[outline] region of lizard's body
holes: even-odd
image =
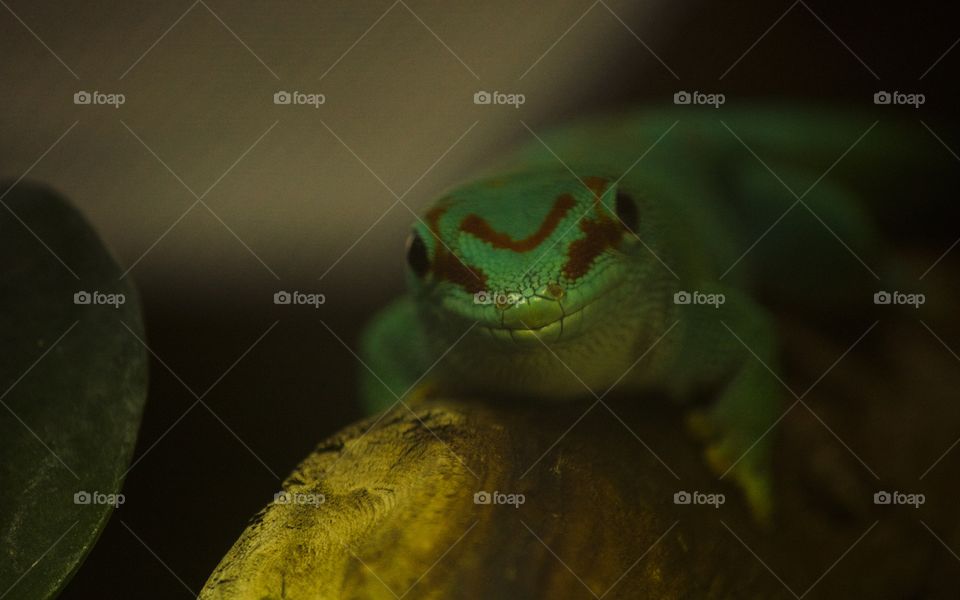
[[[713,407],[690,420],[707,444],[707,460],[718,473],[730,470],[761,519],[770,512],[769,442],[764,434],[780,414],[784,389],[768,369],[777,370],[777,342],[767,313],[751,299],[759,248],[719,279],[758,238],[757,224],[771,225],[795,200],[776,178],[802,193],[870,124],[838,126],[839,120],[781,119],[778,115],[756,116],[740,134],[777,174],[772,173],[713,115],[677,112],[610,118],[578,125],[544,137],[501,161],[506,167],[444,195],[415,225],[408,250],[410,292],[382,312],[363,335],[363,356],[376,376],[365,379],[362,394],[370,410],[387,408],[416,384],[451,397],[514,397],[547,401],[604,392],[615,385],[618,393],[636,393],[655,385],[682,399],[705,385],[719,389]],[[840,185],[825,179],[806,200],[848,241],[862,248],[870,243],[870,229]],[[674,294],[685,291],[725,295],[723,305],[675,303]],[[817,252],[806,259],[832,261],[834,254]],[[879,137],[869,154],[884,153]],[[495,300],[490,304],[476,302],[483,292]],[[676,119],[682,121],[651,149]]]

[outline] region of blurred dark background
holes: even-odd
[[[56,4],[5,0],[0,15],[0,174],[49,182],[83,209],[141,289],[152,361],[150,391],[134,464],[126,480],[124,503],[62,597],[188,597],[187,587],[196,592],[255,512],[272,499],[282,479],[321,439],[362,416],[353,400],[358,363],[324,324],[352,348],[367,317],[402,288],[402,246],[412,215],[395,202],[391,190],[415,211],[504,147],[530,138],[520,119],[536,130],[589,113],[626,105],[669,105],[679,89],[724,92],[728,104],[773,101],[838,105],[873,114],[925,122],[954,151],[960,148],[953,88],[960,50],[948,51],[960,35],[956,12],[940,3],[891,4],[810,2],[687,3],[562,1],[545,8],[539,3],[384,2],[362,6],[349,2],[116,2]],[[945,250],[960,232],[950,214],[933,214],[909,226],[926,233],[931,247]],[[528,100],[521,108],[474,106],[471,95],[479,89],[523,92]],[[923,92],[927,103],[920,108],[873,106],[871,97],[880,89]],[[319,308],[273,305],[277,289],[323,292],[328,302]],[[127,102],[119,108],[73,105],[72,94],[79,90],[122,92]],[[273,105],[272,96],[278,90],[324,93],[327,101],[321,108]],[[960,251],[944,257],[944,265],[958,265]],[[203,203],[187,210],[214,183]],[[43,153],[77,121],[47,155]]]

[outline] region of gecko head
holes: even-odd
[[[561,343],[587,334],[598,318],[616,316],[625,300],[622,284],[636,272],[639,238],[646,232],[637,198],[609,177],[598,175],[577,178],[566,172],[545,169],[475,182],[454,190],[437,202],[414,226],[406,245],[410,284],[425,325],[438,333],[462,331],[475,322],[478,334],[513,345],[541,347],[541,343]]]

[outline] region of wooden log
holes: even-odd
[[[959,432],[960,418],[951,406],[960,375],[956,361],[914,322],[881,327],[839,363],[801,404],[784,403],[785,417],[770,433],[777,437],[776,519],[770,530],[754,524],[737,489],[706,470],[699,447],[682,432],[682,413],[663,398],[610,398],[552,405],[500,406],[444,400],[423,401],[353,425],[319,446],[284,483],[287,502],[274,502],[256,516],[208,581],[200,598],[722,598],[867,597],[944,597],[960,583],[960,566],[944,545],[960,550],[956,516],[952,511],[957,460],[946,460],[921,481],[917,478]],[[788,383],[801,390],[812,384],[849,345],[789,326]],[[871,495],[882,489],[924,492],[928,501],[920,508],[874,505]],[[674,504],[675,492],[723,493],[726,501],[721,506]],[[475,503],[476,492],[504,493],[489,504]],[[924,397],[922,410],[904,398]]]

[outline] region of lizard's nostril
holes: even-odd
[[[522,293],[516,292],[500,292],[492,295],[492,303],[497,310],[502,313],[518,304],[525,302],[525,299]]]
[[[547,284],[546,291],[545,289],[547,295],[556,300],[561,300],[565,295],[565,289],[560,285],[555,283]]]

